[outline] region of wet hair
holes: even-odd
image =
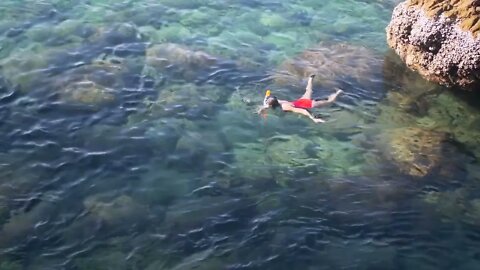
[[[273,96],[269,96],[267,100],[267,104],[273,108],[273,109],[277,109],[275,108],[280,107],[280,104],[277,98],[278,97]]]

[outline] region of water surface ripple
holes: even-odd
[[[396,1],[329,0],[243,1],[148,0],[134,1],[6,1],[0,5],[0,269],[419,269],[478,269],[480,262],[480,218],[479,129],[480,113],[475,94],[456,94],[426,82],[405,67],[386,46],[384,30]],[[334,105],[314,111],[328,122],[319,126],[303,118],[274,111],[264,118],[254,114],[267,88],[280,98],[292,100],[303,94],[307,74],[316,73],[314,97],[324,98],[337,88],[345,91]]]

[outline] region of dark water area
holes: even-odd
[[[422,269],[478,269],[480,265],[480,107],[475,94],[449,90],[427,82],[407,69],[386,46],[384,29],[397,1],[296,1],[197,1],[193,0],[89,1],[1,1],[0,11],[0,270],[23,269]],[[344,91],[333,105],[313,111],[328,122],[319,125],[299,116],[272,111],[264,118],[255,113],[268,88],[281,99],[294,100],[303,94],[308,75],[315,73],[314,97],[325,98],[338,88]]]

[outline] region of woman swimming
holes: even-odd
[[[342,90],[338,90],[333,94],[332,94],[325,100],[320,100],[318,99],[312,100],[312,94],[313,90],[312,88],[314,75],[311,75],[308,80],[308,81],[305,93],[298,99],[294,101],[279,100],[277,97],[271,95],[270,90],[267,90],[264,100],[263,106],[259,109],[258,113],[261,114],[269,108],[275,109],[279,107],[285,112],[292,112],[300,114],[308,117],[316,123],[321,123],[325,122],[322,118],[317,118],[308,110],[310,109],[330,104],[334,102],[340,93],[344,92]]]

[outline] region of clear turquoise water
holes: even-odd
[[[476,94],[455,93],[428,83],[405,68],[386,46],[384,30],[396,1],[327,0],[243,1],[142,0],[138,1],[7,1],[0,2],[0,269],[454,269],[478,269],[480,262],[480,169],[480,117]],[[264,119],[254,113],[267,88],[280,98],[293,99],[302,94],[309,73],[317,73],[314,96],[325,97],[338,87],[345,91],[335,104],[315,111],[328,122],[320,126],[298,116],[272,112]]]

